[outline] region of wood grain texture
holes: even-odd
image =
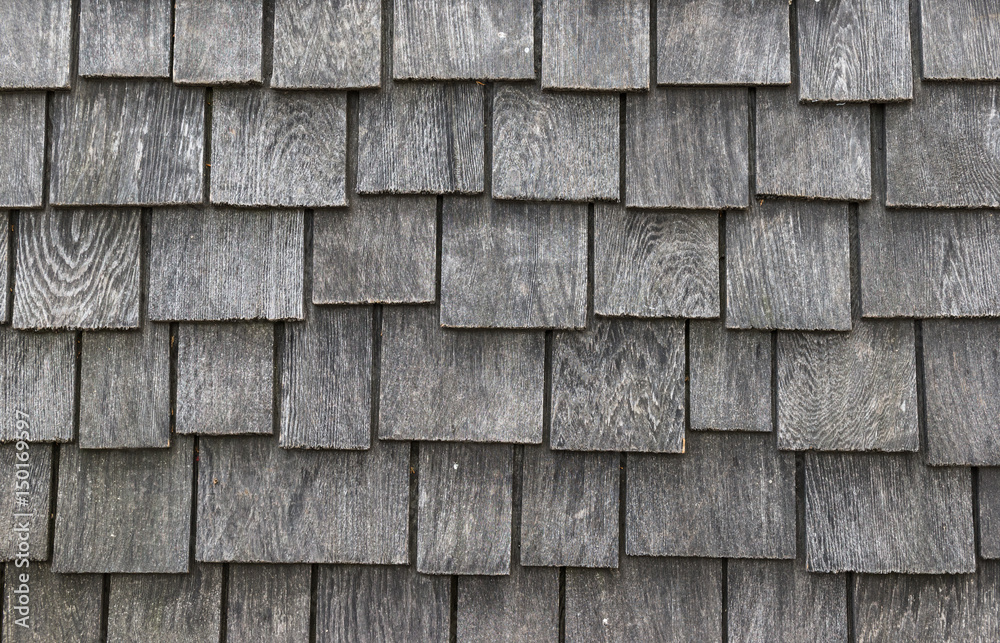
[[[201,203],[203,194],[204,162],[205,91],[177,87],[167,80],[79,80],[72,92],[53,95],[50,113],[51,133],[51,159],[49,171],[49,198],[52,205],[156,205]]]
[[[446,643],[449,639],[450,580],[446,577],[418,574],[412,566],[353,566],[340,565],[317,567],[316,608],[316,643],[366,643],[372,641],[425,641],[429,643]]]
[[[451,327],[527,328],[583,328],[586,322],[587,304],[587,257],[588,253],[587,208],[582,205],[560,204],[532,204],[501,202],[484,197],[456,197],[444,200],[442,220],[441,273],[441,325]]]
[[[718,558],[793,558],[795,554],[795,459],[793,454],[776,451],[770,434],[701,432],[689,434],[684,455],[630,455],[627,463],[628,481],[626,500],[626,553],[630,555],[695,556]]]
[[[49,643],[55,641],[74,641],[80,643],[98,643],[101,639],[101,613],[102,579],[101,575],[79,574],[66,575],[53,573],[49,563],[36,563],[25,569],[7,564],[5,571],[5,593],[3,623],[3,643]],[[18,626],[14,621],[24,615],[15,612],[18,596],[14,591],[21,586],[21,576],[24,572],[28,574],[29,616],[28,627]]]
[[[9,236],[13,233],[7,211],[2,211],[0,214],[0,226],[2,226],[2,230],[0,230],[0,274],[0,288],[5,294],[10,292],[13,285],[11,281],[11,271],[9,265]],[[5,296],[3,303],[0,303],[0,323],[8,323],[10,314],[9,298]]]
[[[802,101],[867,102],[881,102],[911,99],[912,85],[909,0],[841,0],[837,2],[802,3],[797,10],[800,94]]]
[[[42,203],[43,186],[46,97],[45,92],[28,92],[8,93],[0,93],[0,207],[40,207]]]
[[[595,200],[619,200],[619,96],[607,94],[555,93],[541,92],[537,87],[525,85],[500,85],[494,89],[493,106],[492,192],[493,198],[506,199],[590,201]]]
[[[304,232],[303,213],[299,211],[195,210],[158,210],[152,214],[149,280],[149,318],[158,321],[194,321],[244,319],[299,319],[303,318]]]
[[[0,89],[69,89],[72,39],[72,25],[73,0],[7,0],[0,7],[0,24],[4,25],[0,38]]]
[[[1000,80],[1000,53],[994,45],[1000,38],[1000,23],[997,19],[995,5],[989,0],[961,0],[957,2],[941,0],[923,0],[920,5],[922,69],[924,79],[962,80]]]
[[[559,638],[559,573],[557,569],[529,568],[513,565],[510,576],[490,577],[459,577],[457,584],[457,640],[472,643],[518,643],[523,641],[554,642]]]
[[[226,640],[235,643],[254,640],[293,643],[309,639],[311,569],[310,565],[281,565],[235,564],[229,567],[229,573]]]
[[[385,82],[381,91],[361,93],[359,100],[357,192],[362,193],[478,193],[484,190],[484,99],[483,88],[473,83],[397,83]]]
[[[346,94],[326,92],[278,92],[267,89],[220,89],[213,92],[211,200],[216,203],[245,206],[313,207],[346,205]]]
[[[975,570],[971,475],[968,468],[935,468],[926,466],[921,454],[821,454],[807,453],[805,457],[805,508],[807,568],[816,572],[919,573],[923,574],[968,573]]]
[[[545,445],[525,448],[523,458],[520,563],[526,565],[617,568],[618,564],[619,492],[619,455],[615,453],[563,453],[549,450]]]
[[[353,562],[367,564],[403,564],[407,562],[407,512],[409,444],[374,441],[371,448],[365,452],[282,450],[272,436],[201,437],[198,479],[197,560],[213,562]]]
[[[726,328],[786,329],[791,330],[851,330],[848,206],[844,204],[779,200],[753,203],[749,211],[726,216]]]
[[[371,438],[372,333],[372,309],[368,307],[307,307],[307,318],[304,323],[286,323],[281,368],[281,413],[279,442],[282,447],[309,448],[368,449]]]
[[[798,197],[862,201],[870,198],[872,193],[870,135],[870,109],[868,105],[800,105],[793,87],[783,88],[761,88],[756,93],[756,190],[758,194]]]
[[[777,333],[777,393],[778,447],[782,449],[841,451],[917,451],[919,446],[915,345],[913,321],[905,320],[859,321],[850,333]]]
[[[684,321],[674,320],[662,321],[595,319],[587,330],[580,332],[558,332],[553,335],[551,444],[553,449],[615,451],[645,451],[678,453],[684,451],[685,371]]]
[[[731,560],[727,566],[728,583],[727,588],[728,636],[725,640],[734,643],[765,643],[773,641],[848,641],[846,578],[841,575],[810,574],[798,561]]]
[[[534,78],[534,12],[531,0],[491,0],[475,3],[462,0],[402,0],[394,4],[393,76],[397,79],[458,79],[509,80]]]
[[[262,48],[263,0],[222,0],[206,3],[195,0],[175,0],[174,15],[174,44],[173,81],[179,84],[237,84],[260,83],[262,79]]]
[[[383,439],[403,439],[539,443],[542,439],[544,380],[544,338],[541,332],[481,331],[458,331],[439,328],[437,310],[433,307],[388,307],[383,310],[380,382],[379,437]]]
[[[26,542],[28,548],[27,559],[32,560],[46,560],[49,556],[49,521],[52,457],[53,447],[49,444],[27,444],[25,449],[17,449],[18,442],[0,445],[0,520],[4,527],[0,534],[0,561],[12,561],[17,559],[22,543]],[[21,505],[19,501],[25,501],[27,505]],[[20,551],[22,558],[25,552]]]
[[[39,333],[14,330],[8,327],[0,327],[0,419],[0,442],[13,441],[24,426],[18,426],[18,421],[28,422],[29,442],[45,441],[66,442],[73,439],[75,371],[75,337],[73,333]]]
[[[754,331],[728,331],[721,321],[691,321],[689,325],[689,349],[690,427],[695,430],[771,431],[771,337],[769,333]]]
[[[188,574],[124,574],[111,576],[108,613],[108,640],[126,643],[144,643],[151,641],[166,643],[218,643],[220,633],[221,609],[222,565],[192,564]]]
[[[16,285],[13,309],[13,327],[23,329],[92,328],[134,328],[139,326],[140,282],[140,212],[133,210],[51,210],[21,213],[18,220],[16,263]]]
[[[425,443],[420,446],[418,507],[417,512],[417,571],[430,574],[508,575],[511,561],[512,481],[513,452],[511,446],[452,443]]]
[[[81,448],[167,448],[170,440],[170,330],[167,324],[146,323],[142,330],[125,332],[106,331],[84,333],[81,345],[79,444]]]
[[[542,28],[543,32],[541,76],[542,88],[600,90],[635,90],[649,88],[650,66],[650,3],[644,0],[544,0],[542,4]]]
[[[81,76],[132,77],[147,77],[170,78],[172,46],[171,0],[157,0],[139,3],[126,0],[80,0],[78,72]]]
[[[436,198],[422,196],[355,196],[347,210],[316,211],[313,217],[312,302],[319,304],[402,303],[430,303],[436,300]]]
[[[567,569],[565,589],[565,640],[569,643],[586,642],[626,643],[636,641],[656,641],[664,643],[713,643],[722,639],[722,563],[715,560],[623,557],[620,570],[591,570]]]
[[[740,88],[654,88],[650,92],[631,94],[626,98],[626,190],[625,201],[628,206],[648,208],[691,208],[710,209],[745,208],[748,203],[748,106],[747,91]]]
[[[741,0],[708,0],[700,2],[686,2],[674,0],[657,0],[656,26],[657,30],[657,82],[661,84],[762,85],[790,83],[790,47],[788,7],[776,2],[745,2]]]
[[[271,87],[282,88],[344,89],[378,87],[380,83],[381,59],[382,6],[380,0],[355,0],[333,3],[322,0],[276,0],[274,8],[273,65]]]
[[[719,313],[719,278],[718,215],[714,213],[650,212],[625,209],[618,204],[595,204],[594,225],[594,308],[597,315],[640,317],[717,317]]]
[[[978,471],[978,495],[980,542],[980,554],[983,558],[994,559],[1000,559],[1000,467],[984,467]]]
[[[53,570],[62,573],[187,573],[191,522],[192,469],[194,460],[193,439],[178,435],[169,449],[119,450],[81,450],[75,445],[63,445],[60,451],[58,490],[53,557]]]

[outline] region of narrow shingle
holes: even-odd
[[[979,470],[978,486],[979,524],[981,557],[991,559],[1000,559],[1000,467],[984,467]]]
[[[219,0],[207,3],[196,0],[175,0],[174,14],[173,81],[179,84],[237,84],[260,83],[262,79],[262,37],[264,5],[263,0]]]
[[[170,0],[151,0],[144,2],[132,2],[128,0],[81,0],[79,20],[79,76],[130,77],[148,77],[169,78],[171,69],[172,7]]]
[[[46,441],[67,442],[73,439],[74,389],[76,380],[75,367],[75,335],[70,332],[47,332],[41,333],[15,330],[8,327],[0,327],[0,431],[0,442],[13,441],[27,422],[28,441]]]
[[[0,89],[68,89],[70,85],[70,67],[71,61],[73,0],[9,0],[0,5],[0,24],[4,25],[0,33]]]
[[[38,207],[42,205],[45,133],[46,96],[44,92],[28,92],[8,93],[0,93],[0,207]]]
[[[31,443],[20,449],[21,442],[12,442],[0,445],[0,492],[4,500],[0,504],[0,523],[4,528],[0,535],[0,561],[14,561],[19,557],[25,557],[29,560],[47,560],[49,556],[49,517],[53,445]],[[19,545],[27,542],[28,550],[26,555]]]

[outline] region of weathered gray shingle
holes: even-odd
[[[42,92],[0,92],[0,207],[38,207],[42,205],[46,114],[46,95]]]
[[[12,442],[0,445],[0,490],[3,500],[0,504],[0,523],[5,527],[0,536],[0,561],[14,561],[18,557],[41,561],[49,558],[49,517],[53,445],[45,444]],[[28,552],[22,550],[22,542],[27,542]]]
[[[215,643],[219,641],[222,608],[221,603],[223,566],[219,565],[194,563],[187,574],[116,574],[111,576],[108,598],[108,639],[119,641],[159,641],[163,643]]]
[[[71,25],[74,2],[70,0],[8,0],[0,6],[0,22],[4,27],[0,32],[0,89],[68,89],[70,85],[70,72],[72,37]]]
[[[149,0],[145,2],[134,2],[127,0],[81,0],[79,18],[79,72],[80,76],[133,77],[151,77],[166,78],[170,76],[172,35],[172,2],[168,0]]]
[[[263,0],[222,0],[206,3],[195,0],[175,0],[174,15],[174,44],[173,81],[180,84],[241,84],[261,82],[263,7]]]
[[[36,332],[20,331],[4,326],[0,328],[0,423],[0,441],[12,441],[24,427],[17,427],[19,421],[28,423],[29,441],[46,441],[67,442],[73,440],[74,392],[76,379],[75,366],[75,335],[68,332]]]
[[[522,641],[557,641],[559,633],[559,573],[557,569],[529,568],[513,565],[509,576],[478,577],[474,576],[459,577],[457,583],[457,598],[456,627],[458,640],[473,643],[518,643]]]
[[[1000,52],[994,45],[1000,38],[1000,21],[997,17],[995,4],[990,0],[923,0],[920,4],[921,30],[921,45],[923,77],[929,79],[968,80],[1000,80]]]

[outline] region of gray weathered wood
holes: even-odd
[[[227,618],[227,641],[235,643],[254,640],[281,643],[293,643],[309,640],[311,569],[310,565],[282,565],[234,564],[229,567]]]
[[[436,198],[422,196],[354,196],[347,210],[316,211],[313,221],[312,302],[319,304],[350,303],[430,303],[436,300]]]
[[[800,95],[803,101],[837,101],[881,102],[911,99],[912,85],[909,0],[841,0],[837,2],[805,2],[797,4]]]
[[[790,83],[790,44],[788,7],[782,2],[746,2],[742,0],[704,0],[696,3],[677,0],[657,0],[657,82],[661,84],[765,85]]]
[[[90,210],[51,210],[21,213],[18,220],[16,263],[16,284],[13,311],[13,327],[25,329],[84,328],[134,328],[139,326],[141,213],[134,210]]]
[[[1000,39],[1000,22],[996,15],[996,5],[990,0],[923,0],[920,4],[922,69],[924,78],[931,79],[966,80],[1000,80],[1000,52],[995,45]]]
[[[595,204],[594,225],[594,308],[597,315],[641,317],[717,317],[719,313],[719,278],[718,215],[714,213],[652,212],[629,210],[615,204]]]
[[[170,77],[172,28],[170,0],[157,0],[142,2],[126,0],[81,0],[79,23],[79,75],[84,76],[133,77]]]
[[[771,334],[762,332],[727,330],[721,321],[690,321],[689,329],[690,427],[695,430],[771,431]]]
[[[508,575],[511,559],[512,478],[512,446],[452,443],[425,443],[420,445],[419,480],[419,496],[417,514],[417,570],[423,573],[443,574]]]
[[[870,135],[870,109],[868,105],[800,105],[793,87],[783,88],[761,88],[756,93],[756,190],[758,194],[859,201],[869,199],[872,193]]]
[[[782,449],[842,451],[916,451],[919,446],[914,327],[911,320],[859,321],[850,333],[777,333],[777,381],[778,447]]]
[[[695,208],[708,209],[745,208],[748,203],[748,113],[747,90],[739,88],[655,88],[649,92],[628,95],[626,102],[626,190],[625,201],[628,206],[648,208]]]
[[[15,93],[0,93],[0,207],[38,207],[42,205],[46,102],[45,92],[19,92]]]
[[[195,563],[187,574],[127,574],[111,575],[107,626],[108,640],[124,643],[146,643],[150,641],[165,643],[218,643],[220,633],[222,565]]]
[[[753,203],[747,212],[726,215],[726,327],[733,328],[808,330],[849,330],[851,326],[851,306],[848,208],[846,204],[778,200]]]
[[[98,575],[82,574],[65,575],[53,573],[48,563],[36,563],[27,568],[19,568],[13,565],[5,565],[5,594],[3,620],[3,643],[49,643],[57,641],[73,641],[79,643],[97,643],[101,640],[102,577]],[[18,625],[15,620],[25,616],[16,611],[18,597],[26,594],[28,598],[27,628]],[[27,592],[15,593],[21,589],[22,574],[28,574]]]
[[[648,88],[650,75],[650,3],[646,0],[542,0],[542,47],[541,84],[545,88],[601,90],[631,90]]]
[[[311,448],[368,449],[371,437],[372,316],[371,307],[315,307],[308,305],[306,322],[286,324],[281,367],[281,413],[279,442],[282,447]]]
[[[280,448],[274,436],[200,437],[198,484],[197,560],[216,562],[352,562],[368,564],[402,564],[407,562],[407,516],[409,444],[377,441],[365,452],[292,450]]]
[[[559,573],[557,569],[529,568],[513,565],[510,576],[490,577],[459,577],[457,584],[457,640],[472,643],[517,643],[526,641],[554,643],[559,638]]]
[[[534,55],[533,8],[531,0],[488,0],[484,2],[468,2],[464,0],[400,0],[393,5],[394,18],[393,75],[395,79],[460,79],[509,80],[534,78]]]
[[[552,451],[544,445],[525,449],[523,458],[520,561],[522,565],[530,565],[617,568],[618,564],[619,508],[619,455],[615,453],[565,453]]]
[[[213,92],[211,200],[216,203],[246,206],[315,207],[346,205],[345,185],[346,167],[346,97],[344,93],[324,92],[279,92],[266,89],[220,89]]]
[[[9,293],[12,287],[11,276],[11,272],[8,259],[9,255],[9,238],[12,233],[10,222],[7,211],[0,211],[0,226],[2,226],[2,230],[0,230],[0,292]],[[3,301],[0,305],[0,323],[8,323],[10,315],[9,297],[5,296]]]
[[[192,469],[194,460],[193,439],[177,435],[169,449],[119,450],[81,450],[75,445],[63,445],[60,450],[58,490],[53,557],[54,570],[63,573],[179,573],[187,571],[191,522]]]
[[[11,561],[21,558],[32,560],[47,560],[49,556],[49,522],[52,456],[53,446],[49,444],[26,444],[24,449],[17,449],[21,442],[0,445],[0,524],[4,526],[0,534],[0,561]]]
[[[276,0],[274,7],[273,65],[271,86],[275,88],[300,88],[333,89],[378,87],[380,83],[381,61],[382,3],[378,0],[352,0],[333,3],[322,0]]]
[[[237,84],[260,83],[262,79],[262,48],[263,0],[219,0],[207,3],[196,0],[175,0],[174,15],[174,40],[173,81],[179,84]]]
[[[0,419],[0,442],[12,441],[23,427],[17,427],[20,420],[28,423],[29,441],[46,441],[65,442],[73,439],[73,428],[75,373],[75,337],[72,332],[40,333],[14,330],[8,327],[0,327]]]
[[[663,643],[715,643],[722,639],[722,561],[699,559],[640,558],[624,557],[619,571],[566,569],[565,600],[565,641],[575,643],[589,642],[628,643],[639,641],[657,641]]]
[[[586,322],[587,302],[587,209],[584,205],[562,204],[530,204],[495,201],[486,197],[455,197],[444,200],[441,236],[441,325],[452,327],[531,328],[583,328]]]
[[[936,468],[925,466],[922,454],[821,454],[807,453],[805,457],[805,509],[807,566],[811,571],[824,572],[853,571],[875,573],[967,573],[975,570],[971,475],[968,468]]]
[[[403,439],[541,443],[544,387],[544,338],[541,332],[505,331],[462,331],[440,328],[436,307],[388,307],[383,310],[382,332],[379,437],[385,439]]]
[[[206,324],[183,324],[178,327],[177,338],[176,429],[177,434],[199,434],[222,435],[253,433],[271,434],[273,429],[274,326],[264,322],[235,322]]]
[[[978,492],[980,543],[980,553],[983,558],[1000,559],[1000,467],[984,467],[978,471]]]
[[[244,319],[299,319],[303,318],[304,232],[302,211],[196,210],[157,210],[152,216],[149,279],[149,318],[160,321],[186,321]]]
[[[580,332],[556,332],[553,337],[551,445],[553,449],[669,452],[678,453],[684,451],[685,384],[685,368],[684,321],[675,320],[595,319],[587,330]]]
[[[52,205],[147,205],[201,203],[203,195],[204,159],[205,91],[177,87],[167,80],[79,80],[72,92],[54,94],[49,117],[51,125],[51,160],[49,172],[49,198]]]
[[[363,193],[476,193],[484,191],[484,95],[482,87],[474,83],[394,83],[386,81],[381,92],[363,92],[359,98],[357,191]]]
[[[7,0],[0,7],[0,22],[4,27],[0,35],[0,89],[68,89],[70,85],[70,68],[73,34],[71,29],[73,6],[73,0]]]
[[[429,643],[446,643],[449,639],[450,581],[447,577],[418,574],[411,566],[353,566],[340,565],[317,567],[316,610],[316,643],[367,643],[373,641],[425,641]]]

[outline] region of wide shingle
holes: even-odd
[[[19,449],[20,442],[0,445],[0,488],[3,500],[0,504],[0,524],[5,526],[0,536],[0,561],[13,561],[19,557],[25,557],[29,560],[45,560],[49,558],[49,521],[51,478],[53,446],[49,444],[27,444],[25,448]],[[25,537],[29,552],[18,550]]]
[[[72,16],[74,4],[72,0],[7,0],[0,8],[0,24],[5,25],[0,34],[0,89],[68,89],[70,85],[70,72],[72,37]]]
[[[180,84],[235,84],[260,83],[262,79],[262,50],[263,0],[223,0],[207,3],[196,0],[175,0],[174,15],[174,42],[173,81]]]
[[[235,564],[228,567],[227,641],[267,641],[275,643],[294,643],[309,639],[311,569],[309,565],[281,565]]]
[[[0,93],[0,207],[37,207],[42,205],[45,132],[46,96],[44,92],[28,92],[8,93]]]
[[[29,441],[46,441],[67,442],[73,439],[75,368],[75,338],[73,332],[39,333],[14,330],[8,327],[0,327],[0,419],[0,442],[12,441],[23,428],[17,426],[19,421],[28,423]]]
[[[456,620],[457,640],[472,643],[518,643],[524,641],[557,641],[559,633],[559,573],[557,569],[529,568],[513,565],[509,576],[480,577],[470,576],[459,577],[457,583],[457,603]]]
[[[920,6],[921,28],[921,45],[923,77],[929,79],[960,80],[1000,80],[1000,53],[994,45],[1000,38],[1000,24],[996,12],[996,7],[991,0],[922,0]]]
[[[979,470],[978,487],[980,544],[982,558],[1000,559],[1000,467],[984,467]]]
[[[108,598],[107,634],[109,640],[135,642],[156,640],[161,643],[215,643],[219,641],[221,619],[222,565],[192,564],[188,574],[116,574],[111,576]]]
[[[172,7],[170,0],[155,0],[139,3],[122,0],[81,0],[79,19],[79,76],[134,77],[169,77],[171,69]]]
[[[13,565],[7,565],[5,571],[5,594],[3,620],[3,643],[45,643],[53,641],[73,641],[79,643],[98,643],[101,639],[102,576],[94,574],[54,574],[49,563],[31,564],[26,593],[29,601],[26,625],[19,625],[16,621],[26,615],[17,611],[19,594],[14,591],[21,588],[20,577],[26,571]]]

